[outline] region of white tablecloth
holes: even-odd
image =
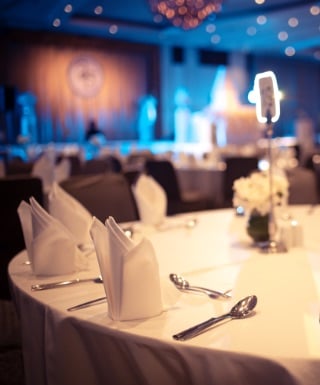
[[[14,298],[21,320],[26,378],[28,385],[44,385],[147,384],[172,385],[181,384],[248,385],[291,384],[318,385],[320,376],[320,247],[317,226],[320,216],[320,208],[309,211],[307,206],[291,207],[291,212],[303,225],[305,247],[291,249],[288,253],[274,254],[264,254],[253,247],[245,232],[245,217],[235,217],[232,210],[220,210],[197,213],[198,225],[192,229],[178,227],[165,231],[144,230],[156,249],[168,305],[165,312],[154,318],[128,322],[114,322],[107,316],[107,302],[71,313],[66,310],[70,306],[105,295],[102,284],[84,283],[68,287],[38,292],[30,291],[31,284],[52,281],[57,279],[95,276],[99,274],[95,254],[90,255],[90,269],[74,276],[47,278],[34,277],[29,266],[24,263],[26,256],[24,251],[13,259],[9,267]],[[240,298],[255,293],[259,300],[253,316],[240,320],[232,320],[216,326],[209,331],[185,342],[174,341],[172,335],[196,323],[228,311]],[[170,272],[182,273],[191,283],[222,290],[233,288],[233,298],[227,301],[210,299],[205,296],[178,292],[167,278]],[[137,223],[135,236],[141,238],[143,229]],[[173,217],[167,220],[176,223],[178,219]]]

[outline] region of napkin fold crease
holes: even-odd
[[[149,240],[144,239],[137,244],[128,238],[112,217],[108,217],[106,221],[105,225],[95,217],[93,220],[90,233],[94,243],[108,301],[108,308],[109,314],[112,319],[117,321],[132,320],[156,316],[162,312],[163,308],[158,264],[152,244]]]
[[[53,217],[31,196],[29,204],[23,200],[17,209],[22,228],[27,251],[33,272],[37,275],[60,275],[69,274],[87,267],[87,259],[77,246],[76,240],[67,228],[58,220]]]
[[[137,205],[139,213],[140,218],[142,222],[148,225],[158,225],[163,222],[166,216],[167,208],[167,197],[165,192],[161,185],[152,177],[145,174],[141,174],[132,189]]]
[[[81,203],[67,192],[55,182],[54,183],[48,195],[48,210],[51,215],[65,225],[73,235],[79,244],[83,244],[92,243],[89,231],[92,223],[92,215]]]

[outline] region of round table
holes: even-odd
[[[289,207],[289,211],[302,225],[304,246],[292,248],[286,253],[265,254],[253,246],[245,231],[246,217],[236,217],[232,209],[194,213],[198,223],[193,229],[183,225],[191,214],[167,218],[167,226],[159,230],[144,227],[139,223],[133,224],[136,238],[145,236],[153,243],[159,263],[165,308],[159,316],[138,321],[115,322],[108,317],[107,302],[72,312],[67,311],[68,307],[105,295],[103,285],[90,282],[46,291],[31,291],[31,284],[81,277],[94,277],[100,274],[94,251],[89,257],[89,269],[73,275],[54,277],[36,277],[25,262],[27,258],[25,250],[17,255],[8,266],[14,300],[21,322],[26,381],[27,385],[59,385],[132,384],[173,385],[180,384],[257,385],[274,383],[278,385],[289,384],[318,385],[320,376],[320,326],[319,322],[320,302],[320,250],[317,227],[320,216],[320,209],[302,205]],[[229,320],[192,339],[183,342],[174,340],[171,335],[211,317],[225,313],[241,298],[252,294],[258,295],[258,304],[252,315],[240,320]],[[193,284],[223,291],[232,288],[232,300],[213,300],[201,294],[182,293],[173,286],[168,277],[171,272],[182,274]]]

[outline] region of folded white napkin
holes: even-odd
[[[71,174],[71,163],[69,159],[65,158],[63,158],[58,164],[54,166],[54,180],[58,183],[59,183],[69,178]]]
[[[146,224],[151,225],[157,225],[163,222],[166,216],[167,206],[167,199],[166,194],[164,190],[156,180],[150,176],[143,174],[141,174],[135,184],[132,188],[133,192],[137,205],[141,221]]]
[[[76,199],[68,193],[55,182],[54,183],[48,195],[48,210],[51,215],[65,225],[74,236],[78,243],[79,244],[85,244],[89,243],[92,244],[91,236],[89,231],[92,223],[92,216],[88,210]]]
[[[28,255],[33,272],[37,275],[60,275],[69,274],[87,267],[87,260],[84,253],[81,252],[77,246],[77,242],[69,231],[61,222],[54,218],[31,196],[29,204],[24,201],[21,202],[18,208],[18,212],[22,228]]]
[[[32,175],[39,177],[42,181],[44,193],[48,193],[52,187],[52,186],[55,181],[59,183],[69,177],[71,172],[71,162],[67,159],[63,159],[60,163],[56,165],[56,155],[54,149],[49,148],[43,153],[39,159],[35,161],[32,170]]]
[[[108,301],[108,309],[110,317],[114,320],[119,321],[139,319],[143,318],[156,316],[162,312],[163,308],[158,264],[152,244],[146,238],[137,244],[127,237],[123,231],[117,224],[111,216],[106,221],[105,225],[95,217],[90,231],[94,243]]]
[[[19,216],[24,239],[27,252],[29,261],[31,261],[32,256],[31,247],[33,236],[32,222],[31,207],[27,202],[23,201],[19,204],[17,211]]]
[[[47,151],[47,152],[43,153],[40,158],[36,160],[33,166],[32,171],[32,175],[38,177],[42,180],[43,190],[46,194],[50,189],[55,179],[55,174],[54,170],[55,166],[55,161],[53,156],[51,152]]]

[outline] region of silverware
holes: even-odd
[[[176,287],[178,289],[182,291],[190,291],[203,293],[214,299],[220,298],[229,299],[232,297],[229,293],[230,289],[226,292],[222,292],[210,289],[197,286],[191,286],[187,280],[183,277],[179,275],[173,273],[169,275],[170,279]]]
[[[73,311],[85,308],[98,304],[105,302],[108,299],[105,297],[101,297],[99,298],[82,303],[71,307],[66,310],[68,311]]]
[[[198,221],[198,219],[193,217],[189,218],[188,218],[180,222],[174,222],[162,223],[156,226],[157,230],[160,231],[165,231],[172,230],[177,228],[181,228],[192,229],[197,225]]]
[[[186,340],[196,336],[203,332],[213,325],[226,319],[227,318],[238,319],[246,317],[255,307],[257,303],[257,298],[254,294],[250,296],[248,296],[241,300],[231,308],[230,312],[220,316],[211,318],[201,323],[191,327],[183,331],[173,335],[173,338],[177,340]]]
[[[78,278],[73,280],[69,280],[53,282],[49,283],[41,284],[35,284],[31,286],[31,290],[36,291],[44,290],[62,287],[79,283],[88,282],[103,283],[102,278],[100,275],[99,277],[91,278],[80,279]]]
[[[91,252],[95,251],[95,248],[93,244],[87,243],[81,243],[77,245],[80,250],[86,254],[90,254]]]
[[[125,234],[128,238],[133,238],[133,237],[135,230],[133,226],[129,226],[127,227],[123,227],[122,229]]]

